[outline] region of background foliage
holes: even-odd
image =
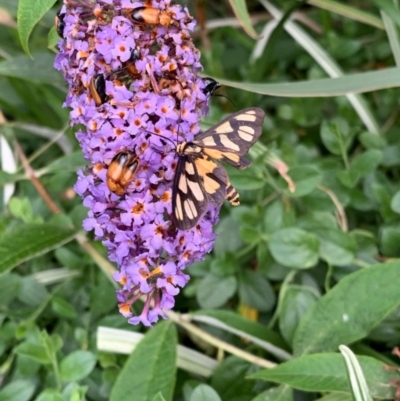
[[[175,312],[148,332],[128,325],[116,310],[115,289],[110,279],[113,269],[101,245],[92,241],[92,235],[81,232],[81,222],[86,212],[72,191],[77,169],[85,164],[68,123],[68,110],[61,108],[66,91],[61,75],[52,68],[57,37],[51,25],[61,4],[51,0],[0,0],[0,71],[2,216],[0,222],[0,401],[124,400],[247,401],[305,399],[341,400],[394,399],[399,376],[396,367],[399,359],[390,352],[399,343],[400,265],[400,131],[399,126],[400,46],[398,35],[400,12],[396,1],[382,0],[337,2],[329,0],[285,1],[283,5],[266,1],[187,2],[202,27],[195,33],[206,75],[216,77],[223,85],[222,93],[232,100],[214,96],[204,128],[219,121],[224,115],[249,106],[259,106],[268,111],[263,134],[251,153],[254,165],[244,172],[229,170],[232,183],[240,191],[242,204],[238,209],[224,206],[217,229],[219,236],[213,253],[203,262],[189,267],[190,283],[179,296]]]

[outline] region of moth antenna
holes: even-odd
[[[171,141],[171,139],[159,134],[157,134],[153,132],[147,130],[143,130],[147,133],[151,135],[153,135],[157,137],[163,139],[161,140],[166,140],[172,143],[174,150],[176,147],[176,145],[172,139]]]
[[[222,97],[227,99],[234,107],[235,109],[236,107],[236,106],[232,100],[228,97],[222,94],[214,94],[210,96],[217,97]]]

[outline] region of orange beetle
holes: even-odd
[[[105,91],[106,87],[104,75],[102,74],[97,74],[91,78],[89,85],[89,90],[90,94],[94,100],[97,107],[101,105],[107,101],[107,96]]]
[[[137,157],[135,154],[127,152],[120,152],[113,158],[107,170],[106,181],[109,190],[115,193],[120,196],[124,194],[129,184],[133,179],[139,167],[139,162]]]
[[[139,25],[157,25],[159,24],[163,26],[167,26],[171,24],[172,20],[171,16],[169,15],[167,11],[163,11],[156,8],[150,7],[139,7],[134,9],[130,14],[130,17],[133,23]]]

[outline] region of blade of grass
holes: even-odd
[[[3,171],[9,173],[15,173],[17,170],[17,163],[12,150],[6,138],[0,133],[0,146],[1,162],[1,166]],[[13,195],[15,190],[15,183],[9,183],[3,186],[3,204],[7,205],[10,199]],[[0,118],[3,119],[2,113]]]
[[[125,354],[129,354],[133,351],[144,336],[143,334],[114,328],[100,326],[97,330],[97,348],[101,351]],[[178,345],[178,355],[177,366],[189,372],[205,377],[209,377],[211,375],[218,365],[217,361],[207,356],[186,347]]]
[[[262,83],[236,82],[217,77],[213,77],[223,85],[265,95],[285,97],[324,97],[343,96],[349,94],[355,94],[381,90],[389,88],[400,87],[400,67],[394,67],[380,70],[354,74],[350,74],[335,78],[326,78],[314,80],[294,82],[288,82],[268,84]]]
[[[355,401],[373,401],[370,391],[367,384],[366,379],[363,372],[359,362],[354,354],[348,347],[344,345],[340,345],[339,349],[345,361],[349,379],[350,384]]]
[[[337,78],[344,75],[344,73],[336,62],[313,38],[294,22],[289,20],[285,22],[284,27],[287,32],[304,48],[325,71],[329,76]],[[368,130],[373,133],[378,134],[380,130],[373,114],[365,100],[362,96],[353,94],[347,94],[346,96],[353,107]],[[282,18],[283,13],[267,0],[258,0],[276,20]]]
[[[50,269],[43,271],[38,272],[31,275],[32,278],[45,285],[49,285],[65,281],[66,280],[80,275],[80,271],[74,271],[67,268],[57,268],[53,269]]]
[[[383,11],[381,11],[381,14],[382,18],[386,31],[389,41],[395,62],[397,66],[400,66],[400,44],[398,32],[398,28],[391,18]],[[395,5],[396,7],[396,2]]]
[[[389,0],[372,0],[373,3],[379,8],[383,11],[399,26],[400,26],[400,12],[398,8]]]
[[[252,24],[245,0],[229,0],[230,5],[234,12],[241,25],[247,34],[254,39],[258,39],[259,37]]]
[[[380,29],[384,29],[384,26],[380,18],[374,15],[352,7],[344,4],[339,3],[335,1],[329,0],[307,0],[307,3],[316,7],[327,10],[350,19],[364,23],[375,27]]]

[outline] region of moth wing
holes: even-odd
[[[210,159],[200,154],[198,156],[190,155],[180,155],[175,174],[173,186],[172,204],[173,212],[172,210],[173,221],[176,227],[181,230],[187,230],[195,226],[207,209],[208,203],[211,202],[217,206],[222,204],[226,196],[226,191],[228,179],[225,169]]]
[[[203,182],[199,177],[195,164],[195,157],[187,155],[180,155],[178,161],[174,178],[172,196],[172,219],[176,227],[181,230],[187,230],[195,226],[200,218],[206,210],[208,202],[208,198],[203,186]]]
[[[196,168],[199,176],[202,181],[204,190],[207,195],[209,199],[214,205],[218,206],[222,204],[225,198],[226,194],[226,189],[228,181],[229,181],[226,170],[221,166],[208,157],[197,157],[195,163]]]
[[[201,147],[204,153],[211,158],[219,161],[226,162],[239,169],[243,169],[249,166],[251,162],[242,156],[247,153],[249,149],[256,141],[262,133],[262,125],[265,115],[264,111],[259,108],[247,108],[236,113],[228,117],[210,129],[196,136],[193,142],[197,146]]]

